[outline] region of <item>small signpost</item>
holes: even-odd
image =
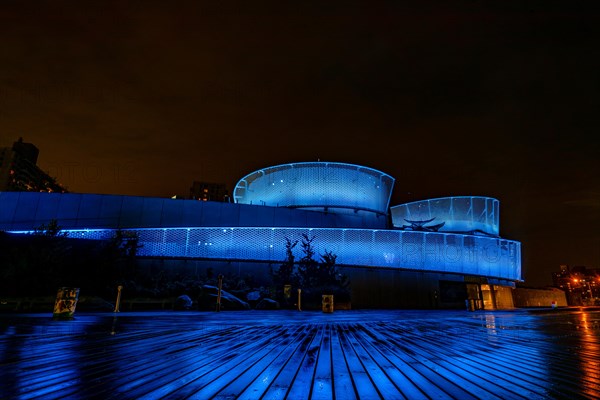
[[[322,295],[322,312],[327,313],[333,313],[334,309],[334,296],[332,295]]]
[[[56,319],[69,319],[73,318],[78,298],[80,288],[63,287],[58,289],[56,300],[53,313],[53,317]]]

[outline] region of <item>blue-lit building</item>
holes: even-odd
[[[11,232],[26,232],[54,220],[72,237],[95,240],[113,237],[118,228],[139,234],[141,247],[138,252],[141,262],[164,268],[188,268],[196,271],[210,267],[214,270],[250,273],[266,277],[271,266],[277,266],[285,257],[285,239],[299,239],[303,233],[315,237],[314,243],[318,252],[331,251],[337,255],[337,263],[351,279],[352,308],[386,307],[393,308],[445,308],[464,307],[466,299],[473,308],[513,308],[511,290],[521,278],[520,243],[499,237],[499,201],[489,197],[466,196],[431,199],[389,207],[395,179],[382,172],[363,166],[332,162],[305,162],[268,167],[251,173],[239,180],[232,193],[233,203],[128,196],[61,193],[0,192],[0,229]]]

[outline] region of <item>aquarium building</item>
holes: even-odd
[[[522,279],[520,243],[500,236],[498,199],[476,196],[457,196],[431,199],[389,206],[395,179],[383,172],[364,166],[333,162],[303,162],[268,167],[251,173],[240,179],[233,190],[231,203],[131,196],[70,193],[0,192],[0,230],[17,233],[26,233],[54,219],[70,237],[91,240],[111,239],[119,229],[134,232],[139,236],[138,258],[152,268],[181,268],[197,271],[206,268],[255,274],[266,278],[270,269],[285,260],[285,238],[295,240],[306,234],[315,238],[314,244],[318,252],[330,251],[337,255],[337,265],[351,278],[352,308],[443,308],[504,309],[513,307],[511,289]]]

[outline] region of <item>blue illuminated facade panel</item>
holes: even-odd
[[[331,212],[340,212],[344,210],[361,210],[386,214],[394,182],[392,177],[382,172],[362,166],[340,163],[313,162],[315,163],[297,163],[281,165],[267,168],[251,173],[240,180],[234,190],[234,199],[236,203],[282,207],[290,207],[322,210],[327,208]]]
[[[390,208],[393,225],[397,228],[411,229],[411,221],[420,221],[433,220],[425,225],[425,227],[444,223],[437,231],[446,232],[482,233],[494,236],[499,236],[499,201],[495,198],[475,196],[460,196],[431,199],[398,205]]]
[[[113,228],[145,228],[203,226],[243,227],[258,226],[289,227],[307,226],[316,227],[385,228],[387,223],[386,215],[366,215],[352,212],[344,214],[319,212],[278,207],[260,207],[251,205],[190,200],[175,200],[167,198],[157,198],[130,196],[65,193],[12,192],[0,192],[0,229],[10,231],[31,230],[56,219],[61,227],[74,229]]]
[[[138,233],[141,248],[137,251],[140,257],[177,258],[204,260],[279,263],[285,259],[285,239],[298,240],[304,234],[315,237],[314,244],[318,253],[330,251],[337,255],[337,263],[341,266],[390,269],[494,278],[504,282],[521,280],[521,263],[520,242],[499,238],[499,201],[493,198],[477,196],[446,197],[413,202],[389,208],[394,229],[390,229],[388,219],[389,202],[394,180],[391,176],[373,169],[352,164],[314,162],[280,165],[253,172],[240,180],[234,190],[235,203],[223,203],[112,195],[0,192],[0,229],[12,232],[27,232],[55,219],[70,237],[95,240],[113,238],[117,229]],[[302,256],[297,245],[297,260]]]
[[[338,265],[349,266],[379,267],[484,276],[510,280],[521,280],[520,243],[505,239],[444,233],[357,229],[312,228],[166,228],[162,229],[135,229],[127,231],[138,233],[141,246],[138,252],[140,256],[272,262],[281,262],[285,257],[285,237],[293,240],[301,238],[303,233],[315,237],[315,248],[319,254],[329,250],[336,254]],[[115,230],[68,230],[69,237],[87,239],[107,239],[114,236]],[[297,258],[302,256],[297,248]]]

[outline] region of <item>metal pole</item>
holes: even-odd
[[[115,313],[120,312],[120,308],[121,294],[123,287],[122,285],[119,285],[117,289],[118,289],[118,292],[114,310]]]
[[[302,311],[301,308],[301,290],[299,287],[298,292],[298,300],[297,304],[298,308],[298,311]]]
[[[216,310],[217,312],[221,311],[221,296],[222,286],[223,276],[224,275],[220,274],[218,276],[218,290],[217,299]]]

